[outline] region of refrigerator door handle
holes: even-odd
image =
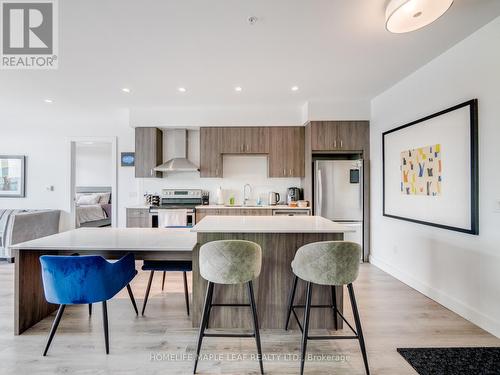
[[[318,169],[317,171],[318,185],[318,194],[317,215],[320,216],[321,216],[322,212],[322,196],[323,192],[322,181],[321,169]]]

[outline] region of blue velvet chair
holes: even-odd
[[[106,354],[109,354],[109,342],[107,308],[106,302],[126,286],[137,315],[137,307],[129,284],[137,273],[135,266],[135,259],[133,254],[128,254],[115,262],[109,262],[100,256],[59,256],[45,255],[40,257],[44,290],[46,300],[51,303],[60,305],[51,329],[43,355],[46,355],[65,309],[66,305],[79,304],[90,304],[102,301],[105,343],[106,347]]]
[[[147,271],[151,271],[146,292],[142,310],[142,315],[144,315],[145,310],[155,270],[157,271],[163,272],[162,291],[164,290],[166,272],[183,272],[184,286],[185,300],[188,317],[189,315],[189,294],[187,282],[187,276],[186,272],[192,271],[192,261],[167,261],[145,260],[143,264],[142,270]]]

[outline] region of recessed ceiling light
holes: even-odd
[[[299,90],[299,87],[297,86],[293,86],[292,85],[291,90],[295,92]]]
[[[238,86],[237,86],[233,89],[237,92],[241,92],[242,91],[242,87]]]
[[[184,93],[187,91],[186,88],[182,87],[180,87],[179,86],[178,91]]]
[[[54,102],[53,99],[46,98],[48,99],[44,99],[44,102],[50,104]]]
[[[121,91],[125,93],[129,93],[132,91],[130,89],[125,87],[126,88],[122,88]]]
[[[428,25],[436,20],[440,17],[450,8],[453,3],[453,0],[391,0],[386,7],[386,29],[391,32],[396,33],[404,33],[414,31]]]

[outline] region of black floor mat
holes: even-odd
[[[421,375],[500,375],[500,348],[496,347],[463,347],[459,348],[398,348],[397,350],[414,369]]]

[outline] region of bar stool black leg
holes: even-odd
[[[295,296],[296,289],[298,280],[298,276],[294,276],[293,284],[292,289],[289,296],[288,305],[287,315],[286,319],[285,330],[288,330],[289,322],[292,310],[294,300]]]
[[[202,318],[198,338],[197,348],[195,362],[193,372],[194,375],[196,372],[200,352],[206,326],[208,318],[208,313],[212,300],[213,291],[214,287],[214,283],[208,282]]]
[[[352,283],[347,285],[351,302],[356,328],[357,333],[365,367],[366,374],[368,375],[370,374],[364,338],[362,331],[361,323],[357,306],[353,287]]]
[[[63,314],[66,305],[61,304],[63,305],[60,305],[58,310],[54,321],[51,328],[44,352],[43,351],[43,356],[46,356],[47,353],[49,348],[57,329]]]
[[[132,303],[135,311],[136,313],[137,316],[138,314],[138,310],[135,299],[130,286],[131,285],[127,284],[127,290]]]
[[[300,374],[302,375],[304,371],[305,357],[306,353],[308,336],[309,322],[311,304],[312,288],[312,283],[308,281],[307,286],[307,292],[305,310],[304,314],[303,327],[302,343],[301,354],[301,367]]]
[[[88,304],[89,316],[92,315],[92,304]]]
[[[186,307],[188,316],[190,315],[189,306],[189,294],[187,280],[187,276],[186,272],[183,272],[184,285],[185,299]]]
[[[333,318],[334,316],[334,329],[337,330],[338,330],[338,320],[337,307],[336,290],[336,286],[332,285],[331,287],[332,299],[332,304],[334,313]]]
[[[109,340],[108,321],[107,306],[106,301],[103,301],[102,304],[103,314],[103,318],[104,334],[105,340],[106,354],[109,354]]]
[[[143,305],[142,312],[141,314],[144,315],[145,310],[148,299],[148,298],[150,291],[151,286],[154,274],[154,271],[151,271],[149,279],[147,288]]]
[[[249,281],[247,285],[248,285],[248,290],[251,306],[253,318],[254,328],[254,333],[257,347],[260,369],[262,374],[264,374],[262,354],[259,328],[257,312],[256,307],[252,281]]]
[[[162,284],[162,291],[164,291],[165,280],[166,276],[166,271],[163,271]]]

